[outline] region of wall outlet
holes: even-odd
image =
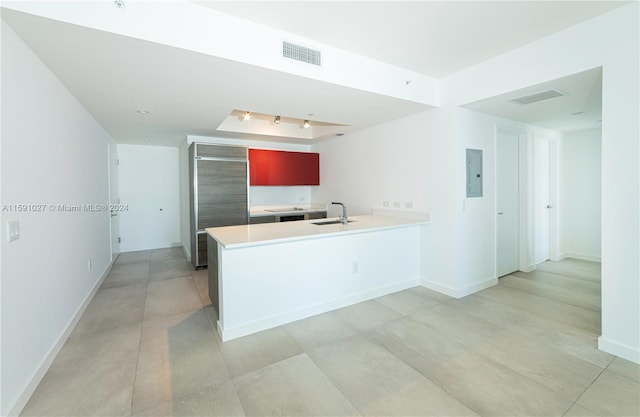
[[[382,207],[388,208],[390,205],[389,201],[383,201],[382,205],[384,206]]]
[[[11,220],[13,221],[8,221],[7,226],[7,238],[8,242],[14,241],[20,238],[20,227],[19,220]]]
[[[358,262],[355,262],[355,260],[352,264],[352,273],[354,274],[358,273],[359,267]]]
[[[405,208],[408,209],[413,209],[414,207],[414,203],[412,202],[405,202]]]
[[[393,207],[396,208],[401,208],[401,203],[396,201],[394,202],[393,203]]]

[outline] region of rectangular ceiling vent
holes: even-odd
[[[283,41],[282,49],[282,53],[283,57],[318,66],[321,66],[321,52],[317,50],[312,49],[291,43],[289,42]]]
[[[526,105],[537,102],[567,95],[567,93],[555,89],[551,89],[546,91],[526,96],[525,96],[510,100],[512,102],[522,105]]]

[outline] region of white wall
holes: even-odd
[[[461,297],[497,283],[495,268],[495,137],[497,128],[507,128],[521,132],[521,202],[523,214],[520,226],[521,230],[522,264],[524,268],[533,263],[533,223],[528,217],[532,195],[531,148],[534,132],[558,133],[461,108],[443,108],[425,112],[316,144],[313,149],[321,154],[321,184],[314,196],[314,200],[344,200],[352,214],[368,213],[372,207],[381,207],[386,200],[392,204],[397,201],[404,210],[408,201],[417,210],[431,212],[433,222],[424,229],[421,243],[422,273],[422,285],[455,297]],[[467,148],[483,150],[483,198],[466,198],[466,182],[465,153]],[[337,215],[337,209],[332,208],[329,215]]]
[[[320,185],[313,197],[313,201],[342,201],[348,206],[350,214],[369,214],[372,208],[381,208],[386,200],[393,209],[396,202],[403,209],[412,204],[414,209],[432,213],[432,223],[423,229],[421,269],[423,283],[429,282],[438,284],[437,289],[444,292],[456,286],[458,264],[455,260],[458,229],[456,199],[456,169],[453,163],[456,153],[455,130],[455,111],[450,109],[435,109],[315,144],[311,150],[320,153],[321,177]],[[338,208],[329,207],[329,216],[339,215]]]
[[[189,172],[189,152],[186,137],[179,149],[179,182],[180,204],[179,218],[180,230],[180,242],[186,257],[189,261],[191,258],[190,242],[191,236],[190,213],[190,186],[191,188]]]
[[[639,2],[634,2],[628,5],[467,69],[444,79],[441,85],[442,101],[445,105],[461,105],[601,66],[603,70],[602,179],[602,335],[599,339],[599,348],[640,363],[640,300],[637,295],[640,291],[640,263],[638,257],[640,245],[640,168],[638,164],[640,127],[640,99],[637,93],[640,88],[640,63]]]
[[[414,208],[421,210],[425,209],[431,204],[424,192],[426,185],[439,175],[424,163],[424,156],[433,137],[431,133],[436,119],[440,112],[433,110],[324,141],[312,146],[312,151],[320,153],[320,185],[315,191],[312,200],[318,202],[342,201],[347,205],[350,214],[369,214],[372,207],[383,207],[383,202],[388,201],[392,209],[397,202],[404,209],[407,203],[413,204]],[[339,208],[330,209],[330,213],[338,214]]]
[[[0,378],[1,396],[0,415],[18,414],[49,366],[110,266],[109,212],[58,212],[50,210],[49,205],[107,203],[109,199],[107,159],[109,136],[85,109],[10,28],[2,21],[1,117],[2,121],[1,204],[45,204],[44,212],[20,212],[2,211],[2,243],[1,356],[2,372]],[[11,220],[20,220],[21,239],[9,243],[5,240],[7,223]],[[87,267],[91,258],[92,268]]]
[[[179,149],[170,147],[131,145],[118,145],[119,162],[119,180],[121,202],[128,205],[128,211],[120,213],[121,252],[125,252],[175,246],[180,246],[180,226]]]
[[[456,207],[458,215],[459,238],[456,262],[460,264],[455,289],[456,293],[451,295],[463,296],[497,283],[495,263],[496,253],[496,232],[495,153],[496,130],[498,125],[519,127],[522,125],[466,109],[456,109],[456,172],[455,197],[457,201]],[[466,198],[466,149],[479,149],[483,151],[483,196],[478,198]]]
[[[561,256],[566,256],[595,261],[600,261],[601,255],[601,184],[602,138],[601,129],[592,129],[574,132],[565,133],[561,141],[560,187],[561,191],[560,211],[561,237],[560,245]]]
[[[308,205],[311,201],[312,192],[317,186],[251,186],[249,190],[250,206],[285,205]]]

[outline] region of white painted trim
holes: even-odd
[[[398,283],[366,291],[361,293],[339,298],[325,302],[265,318],[260,320],[225,329],[218,320],[217,324],[218,332],[223,342],[272,328],[323,313],[389,294],[399,291],[418,286],[420,284],[418,279],[412,279]]]
[[[636,348],[622,344],[616,342],[608,339],[601,335],[598,339],[598,349],[603,351],[634,362],[640,364],[640,351]]]
[[[422,280],[421,285],[427,288],[458,299],[488,288],[498,284],[498,278],[493,277],[486,280],[463,288],[457,289],[442,285],[433,281],[427,280]]]
[[[34,373],[13,406],[9,410],[8,416],[18,416],[22,411],[49,369],[55,359],[61,350],[91,301],[109,273],[113,265],[113,261],[107,265],[101,276],[92,289],[87,295],[59,337],[51,348]]]
[[[455,289],[441,284],[434,281],[426,280],[421,280],[421,285],[424,287],[452,297],[457,298]]]
[[[124,245],[121,246],[121,253],[129,252],[133,252],[145,250],[164,249],[166,248],[181,247],[183,246],[182,242],[174,242],[168,243],[164,243],[149,245],[130,245],[132,246]]]
[[[498,277],[493,277],[481,282],[462,288],[457,291],[457,298],[461,298],[466,296],[480,291],[498,284]]]
[[[560,258],[557,260],[561,260],[567,258],[571,258],[588,261],[601,263],[601,256],[598,256],[586,254],[575,252],[564,252],[560,254]]]
[[[183,251],[184,254],[187,260],[191,260],[191,254],[190,249],[187,245],[181,244],[180,246],[182,247]]]

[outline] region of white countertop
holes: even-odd
[[[348,217],[351,222],[345,225],[341,224],[317,225],[313,223],[337,219],[326,219],[273,223],[206,228],[207,233],[218,241],[220,245],[227,249],[231,249],[302,240],[331,237],[342,235],[378,231],[382,230],[416,226],[431,223],[429,214],[420,218],[411,218],[376,215],[365,215]]]
[[[322,204],[308,204],[304,205],[294,205],[272,206],[254,206],[250,207],[250,215],[251,217],[284,215],[303,214],[312,212],[325,211],[327,210],[326,205]]]

